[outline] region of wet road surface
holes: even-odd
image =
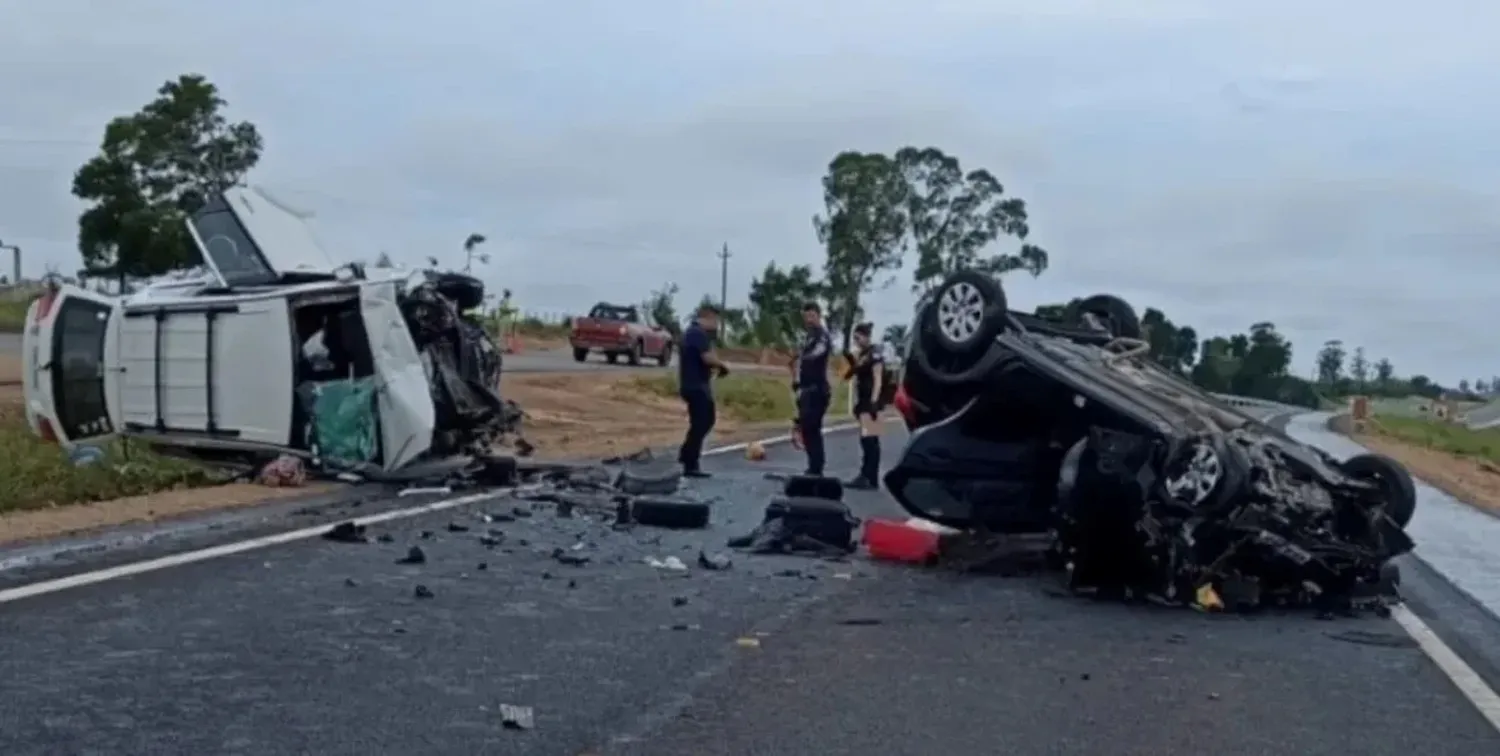
[[[1474,754],[1500,752],[1500,738],[1393,622],[1378,619],[1317,621],[1305,615],[1237,617],[1089,602],[1060,596],[1052,576],[967,576],[793,557],[741,557],[724,573],[693,567],[697,550],[752,528],[775,485],[738,457],[709,460],[716,479],[691,484],[697,493],[719,497],[709,532],[614,531],[605,525],[547,514],[486,525],[478,515],[508,513],[516,502],[499,499],[436,515],[371,527],[393,540],[366,544],[305,541],[0,605],[1,754],[582,754],[996,754]],[[501,703],[535,707],[535,729],[507,730],[498,712]],[[884,496],[848,494],[862,515],[897,514]],[[853,438],[829,439],[835,470],[853,467]],[[670,555],[689,563],[686,573],[650,567],[643,559]],[[592,558],[583,566],[560,565],[551,555],[557,547]],[[427,565],[394,565],[412,544],[427,551]],[[490,526],[504,531],[505,544],[489,549],[478,541]],[[776,447],[771,464],[797,462],[792,451]],[[415,598],[419,583],[435,595]]]

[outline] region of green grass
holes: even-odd
[[[715,381],[714,394],[719,411],[728,417],[744,422],[789,421],[797,413],[787,377],[780,375],[737,373]],[[676,375],[655,375],[636,378],[629,384],[633,388],[660,396],[674,398],[678,396],[678,384]],[[848,383],[839,382],[834,385],[834,396],[829,409],[829,416],[837,416],[846,411],[848,399]]]
[[[31,300],[0,299],[0,332],[9,333],[18,333],[24,330],[26,314],[30,304]]]
[[[1500,462],[1500,428],[1472,430],[1458,423],[1450,423],[1419,418],[1395,416],[1378,416],[1370,421],[1369,429],[1380,435],[1411,444],[1451,454],[1494,462]]]
[[[60,446],[43,442],[30,431],[20,405],[0,406],[0,509],[2,513],[100,501],[167,490],[210,485],[221,481],[222,477],[201,466],[160,456],[133,445],[128,451],[119,443],[108,445],[104,460],[82,467],[72,466]]]

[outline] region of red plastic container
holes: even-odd
[[[873,519],[865,521],[863,532],[863,543],[872,559],[913,563],[926,563],[936,559],[938,554],[940,534],[934,530],[911,526],[908,521]]]

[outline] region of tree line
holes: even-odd
[[[832,158],[822,178],[823,208],[811,220],[812,231],[825,252],[821,265],[769,265],[753,279],[745,306],[723,309],[723,338],[737,346],[781,346],[793,345],[801,334],[800,306],[807,301],[821,302],[831,327],[847,342],[853,327],[863,316],[866,296],[895,284],[901,271],[910,264],[909,288],[921,295],[958,269],[973,268],[1000,275],[1022,270],[1036,277],[1048,270],[1049,253],[1031,242],[1026,201],[1009,194],[990,170],[964,167],[958,158],[936,147],[904,146],[890,153],[845,151]],[[265,142],[255,123],[231,120],[225,113],[228,104],[215,85],[201,75],[187,74],[164,83],[138,112],[115,118],[105,126],[98,153],[75,172],[71,192],[86,204],[78,220],[78,247],[84,264],[79,277],[116,279],[121,283],[194,267],[202,262],[182,222],[217,192],[241,183],[260,161]],[[1159,309],[1147,307],[1142,317],[1153,359],[1207,389],[1313,406],[1319,398],[1353,393],[1436,396],[1449,391],[1422,374],[1400,379],[1388,359],[1368,360],[1362,347],[1348,353],[1341,341],[1328,341],[1318,354],[1315,381],[1291,374],[1292,345],[1269,321],[1252,324],[1247,332],[1201,339],[1193,327],[1176,325]],[[669,282],[652,292],[642,307],[658,323],[675,330],[683,321],[674,308],[679,286]],[[472,233],[464,239],[464,271],[487,262],[484,234]],[[1458,394],[1480,396],[1500,391],[1500,376],[1458,382]],[[897,348],[907,340],[905,323],[887,326],[883,339]],[[1061,316],[1068,302],[1036,308],[1039,315]],[[390,265],[389,256],[382,253],[376,265]]]

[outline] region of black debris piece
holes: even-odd
[[[420,547],[411,546],[406,555],[396,561],[397,564],[410,565],[416,565],[425,564],[427,560],[426,554]]]
[[[367,543],[366,526],[352,522],[343,522],[335,525],[321,536],[326,540],[343,543]]]
[[[721,571],[729,569],[733,563],[728,555],[715,553],[714,555],[701,550],[698,552],[697,561],[699,566],[704,569],[714,571]]]
[[[827,543],[796,529],[780,517],[767,520],[746,535],[730,539],[727,543],[728,547],[756,554],[800,554],[823,557],[844,557],[853,550],[851,543],[837,544]]]
[[[503,728],[513,730],[531,730],[534,726],[534,713],[532,707],[519,706],[508,704],[500,704],[500,714]]]
[[[591,557],[576,551],[560,548],[555,548],[551,555],[554,560],[561,564],[572,566],[582,566],[591,562]]]
[[[487,548],[493,548],[504,544],[505,534],[498,531],[493,530],[479,537],[479,542]]]
[[[711,515],[711,508],[707,501],[680,496],[666,495],[642,495],[632,500],[629,521],[643,525],[667,528],[700,529],[708,526]]]
[[[846,556],[855,549],[853,534],[859,522],[842,502],[823,498],[799,497],[775,497],[767,506],[763,522],[752,533],[729,540],[729,547],[757,553],[806,554],[830,558]]]
[[[447,530],[450,532],[467,532],[471,529],[467,526],[454,522],[450,522],[447,526]]]
[[[831,501],[841,501],[843,497],[843,486],[841,481],[836,478],[821,476],[798,475],[787,478],[783,487],[783,495],[788,498],[810,498],[823,499]]]
[[[435,595],[426,585],[419,584],[415,586],[413,593],[414,597],[418,599],[430,599],[435,597]]]
[[[435,532],[430,530],[424,530],[420,532],[420,538],[424,540],[430,540],[435,536]]]
[[[359,584],[355,579],[351,578],[346,578],[344,582],[346,587],[357,587]]]
[[[687,605],[689,602],[689,598],[682,596],[677,596],[672,598],[671,602],[673,607],[679,607]]]
[[[531,508],[519,505],[516,505],[512,510],[511,515],[516,518],[528,518],[533,516],[533,512]]]
[[[490,512],[482,515],[481,519],[486,523],[507,522],[515,522],[516,516],[510,513],[500,513]]]
[[[476,567],[477,570],[482,571],[488,570],[489,566],[487,562],[479,562]]]
[[[381,543],[390,543],[394,541],[394,537],[388,533],[383,533],[377,536],[376,540]]]

